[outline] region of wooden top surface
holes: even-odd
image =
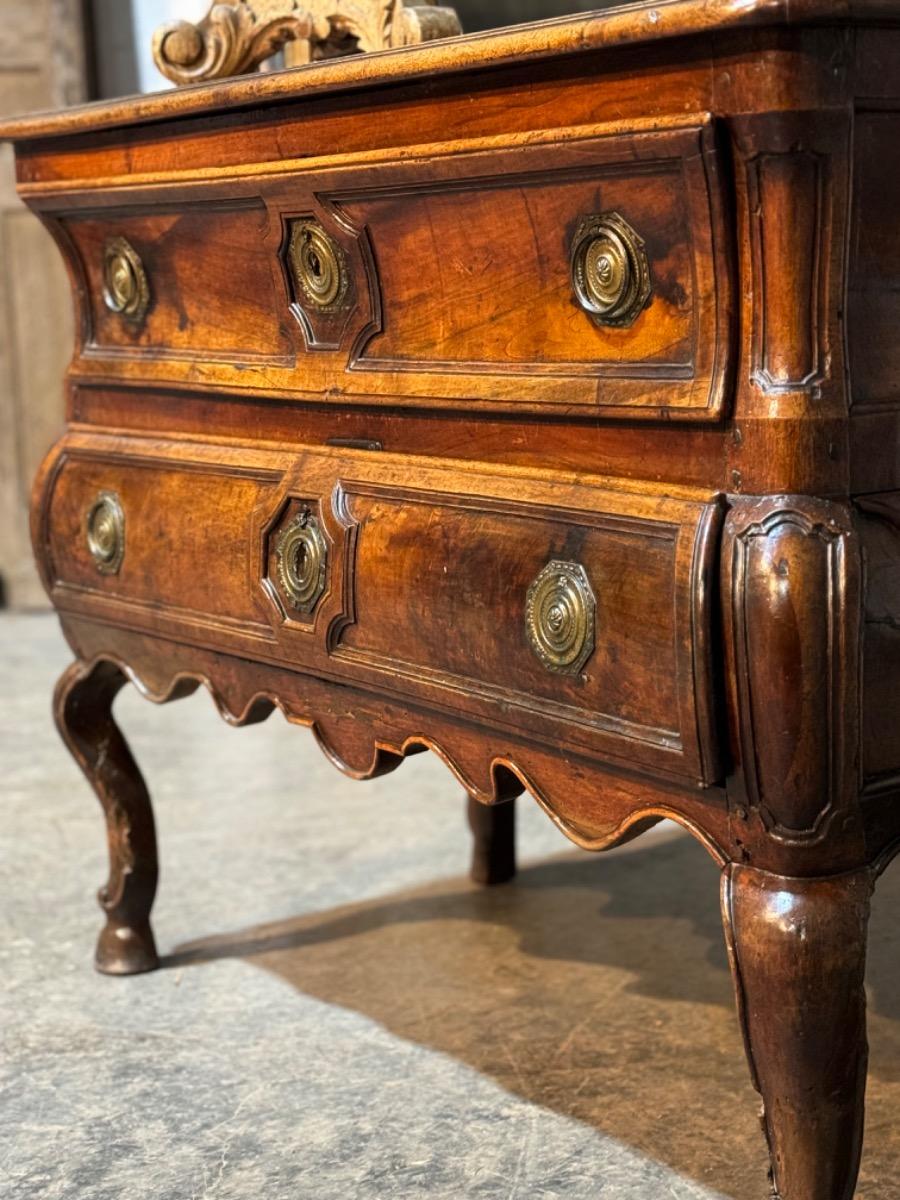
[[[31,115],[0,124],[0,140],[18,141],[62,136],[232,110],[421,79],[439,73],[451,74],[544,59],[625,45],[744,27],[856,22],[900,23],[900,0],[654,0],[568,17],[371,54],[351,56],[275,73],[259,74],[119,100],[95,103],[53,113]]]

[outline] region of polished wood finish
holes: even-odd
[[[764,1099],[763,1122],[770,1147],[775,1195],[783,1197],[823,1197],[852,1200],[859,1166],[867,1060],[864,981],[866,935],[873,878],[867,870],[823,880],[791,880],[732,864],[723,875],[722,905],[739,1009],[754,1085]]]
[[[97,896],[107,918],[97,944],[95,961],[99,970],[111,974],[132,974],[152,970],[159,964],[149,917],[159,880],[155,827],[149,793],[129,748],[112,715],[113,700],[127,681],[125,674],[111,662],[99,662],[91,666],[76,661],[60,679],[56,692],[54,712],[61,736],[96,793],[106,816],[110,866],[109,879]]]
[[[473,852],[471,875],[473,881],[484,886],[494,886],[508,882],[514,878],[517,871],[515,834],[516,828],[516,803],[515,798],[504,803],[484,805],[474,796],[467,796],[467,814],[473,837]]]
[[[861,990],[870,884],[900,848],[900,410],[893,331],[900,272],[895,215],[900,203],[900,7],[886,1],[801,4],[678,0],[201,88],[14,123],[20,192],[53,232],[71,274],[80,334],[67,381],[68,427],[35,482],[32,529],[37,561],[77,660],[60,691],[61,727],[119,830],[121,805],[143,840],[141,886],[116,834],[102,968],[149,966],[149,806],[109,721],[110,691],[126,677],[158,703],[203,683],[229,723],[261,721],[277,706],[354,779],[382,775],[425,747],[441,756],[470,798],[475,880],[496,883],[514,873],[514,799],[526,789],[574,842],[598,851],[670,817],[703,842],[725,875],[725,924],[780,1200],[850,1200],[862,1141],[865,1040]],[[584,299],[622,286],[625,319],[606,322]],[[580,242],[586,228],[626,231],[632,255]],[[643,268],[631,291],[616,272]]]

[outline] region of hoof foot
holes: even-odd
[[[480,855],[476,853],[473,860],[470,874],[473,882],[481,886],[491,887],[505,884],[513,880],[517,874],[514,856],[493,857]]]
[[[109,923],[99,937],[95,955],[95,968],[103,974],[120,976],[144,973],[154,970],[158,967],[159,961],[152,930],[149,924],[139,928]]]

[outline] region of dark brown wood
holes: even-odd
[[[473,854],[470,877],[478,884],[492,886],[509,882],[516,876],[516,803],[515,799],[500,804],[484,805],[475,797],[468,795],[467,800],[467,812],[469,824],[473,835]]]
[[[353,779],[382,775],[425,747],[439,755],[471,798],[476,879],[497,882],[514,871],[513,798],[526,789],[575,843],[596,850],[620,844],[667,817],[690,829],[726,873],[726,906],[743,1014],[782,1200],[850,1200],[860,1140],[865,1037],[859,1000],[869,879],[900,847],[900,395],[897,388],[900,4],[887,2],[672,0],[467,39],[11,123],[20,191],[55,236],[72,281],[79,335],[67,381],[68,426],[35,482],[32,532],[38,566],[77,659],[61,690],[61,728],[111,816],[113,865],[101,962],[121,972],[153,965],[148,919],[155,867],[148,802],[108,711],[124,676],[159,703],[203,683],[227,721],[242,726],[281,708]],[[607,231],[590,292],[581,247],[586,230]],[[619,261],[631,275],[623,309],[591,302],[616,280]]]
[[[735,830],[740,829],[741,846],[751,853],[759,842],[778,850],[779,869],[789,873],[850,869],[865,859],[863,822],[858,803],[862,566],[860,541],[852,512],[844,505],[801,497],[782,496],[734,502],[727,517],[722,552],[724,615],[735,772],[729,796]]]
[[[96,947],[95,964],[100,972],[117,975],[133,974],[156,969],[158,957],[149,919],[158,881],[156,834],[150,797],[132,754],[112,715],[112,701],[128,680],[122,671],[107,661],[91,666],[76,661],[60,679],[53,708],[60,734],[100,800],[106,818],[110,866],[109,879],[97,896],[107,918]]]
[[[739,1011],[754,1083],[763,1099],[763,1122],[771,1153],[774,1193],[782,1200],[853,1200],[862,1144],[867,1057],[864,986],[866,937],[873,878],[869,871],[817,880],[788,879],[734,864],[724,872],[722,894],[723,917],[733,970]]]

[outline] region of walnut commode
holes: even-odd
[[[723,912],[742,1022],[781,1200],[851,1200],[859,1167],[866,1068],[864,972],[871,887],[900,847],[900,313],[900,4],[883,0],[670,0],[520,28],[16,121],[0,129],[16,146],[20,194],[53,233],[70,270],[80,332],[66,383],[68,425],[35,484],[34,552],[76,658],[55,697],[59,728],[107,813],[111,867],[96,963],[110,974],[150,970],[158,961],[149,919],[158,872],[151,802],[110,709],[126,679],[159,704],[206,686],[231,724],[260,722],[276,708],[312,730],[333,763],[356,779],[387,773],[424,746],[439,754],[469,793],[477,880],[498,883],[514,874],[513,800],[526,790],[579,846],[604,850],[669,817],[696,835],[721,869]],[[158,44],[175,73],[201,79],[246,64],[290,35],[313,59],[343,47],[400,44],[448,29],[446,9],[386,3],[377,24],[350,26],[352,4],[266,6],[274,23],[263,32],[249,0],[233,0],[195,27],[170,29]]]

